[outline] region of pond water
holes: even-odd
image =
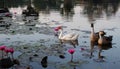
[[[3,20],[7,22],[10,22],[12,25],[6,29],[5,27],[0,27],[0,45],[5,45],[9,47],[13,47],[15,49],[14,56],[16,58],[20,61],[22,67],[23,66],[29,66],[34,69],[89,69],[111,69],[116,68],[114,69],[119,69],[120,61],[120,55],[118,55],[120,47],[120,35],[119,37],[120,31],[120,25],[119,21],[120,17],[120,7],[118,6],[117,5],[117,10],[115,13],[113,8],[112,5],[107,5],[111,7],[108,7],[107,9],[100,5],[96,5],[99,7],[92,6],[88,4],[76,4],[72,10],[72,11],[67,13],[61,14],[59,10],[54,10],[50,8],[47,8],[47,9],[43,11],[39,11],[39,16],[37,17],[31,16],[24,18],[22,15],[22,11],[27,7],[15,7],[9,8],[10,12],[14,14],[12,18],[4,17]],[[90,39],[91,27],[91,23],[94,23],[94,28],[95,32],[97,32],[103,30],[106,32],[106,36],[112,35],[113,36],[112,45],[113,46],[108,49],[102,49],[102,51],[101,52],[101,47],[97,45],[91,46]],[[62,26],[63,28],[64,34],[65,34],[73,32],[79,35],[77,45],[76,43],[74,44],[69,41],[62,44],[60,42],[58,38],[59,37],[54,36],[54,31],[53,29],[58,26]],[[46,57],[44,56],[48,56],[48,58],[46,66],[42,66],[41,62],[43,57]],[[71,54],[67,51],[70,49],[74,49],[75,51],[73,55],[73,62],[71,62]],[[26,25],[25,23],[30,20],[31,20],[32,25]],[[66,58],[60,58],[62,57],[60,56],[64,57]],[[16,14],[13,13],[17,12],[16,13]],[[31,62],[30,60],[31,57]]]

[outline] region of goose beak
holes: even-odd
[[[103,35],[106,35],[106,32],[103,31]]]

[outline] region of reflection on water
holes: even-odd
[[[119,7],[119,3],[120,1],[118,0],[115,1],[111,0],[104,1],[102,0],[98,1],[98,0],[95,1],[95,0],[92,1],[94,2],[90,1],[84,1],[85,5],[84,3],[84,14],[85,14],[89,15],[87,16],[91,18],[89,19],[93,19],[100,18],[105,12],[107,16],[108,17],[114,15],[117,11]]]
[[[0,17],[0,23],[8,23],[12,25],[5,27],[0,27],[0,45],[5,45],[15,47],[16,52],[14,53],[20,53],[16,55],[18,55],[18,58],[21,62],[22,60],[21,65],[25,66],[30,65],[35,69],[43,68],[52,69],[89,69],[87,68],[94,69],[112,69],[114,68],[119,69],[120,60],[119,57],[120,57],[117,53],[119,52],[119,44],[120,46],[119,40],[120,42],[118,33],[119,35],[120,27],[119,28],[120,7],[119,9],[120,0],[73,0],[63,0],[65,1],[59,0],[55,0],[57,1],[51,0],[31,0],[32,2],[31,6],[37,11],[39,11],[39,16],[32,16],[24,17],[22,14],[23,10],[27,8],[26,6],[27,6],[30,0],[9,0],[11,1],[5,0],[1,0],[0,2],[0,6],[1,8],[6,7],[8,7],[13,16],[12,18],[2,17]],[[61,44],[59,40],[54,36],[54,32],[53,29],[57,26],[63,26],[65,33],[73,32],[81,34],[77,41],[64,41],[65,46],[61,46]],[[90,36],[93,31],[93,34],[98,34],[97,32],[102,31],[107,32],[105,36],[112,35],[114,36],[111,45],[97,45],[97,43],[91,43],[91,41]],[[74,59],[75,63],[69,64],[68,65],[70,58],[70,54],[66,51],[71,48],[75,48]],[[31,62],[27,59],[32,56],[32,60]],[[47,56],[47,61],[43,58]],[[43,62],[47,62],[47,63],[44,64]],[[99,62],[104,62],[100,64],[99,63]],[[94,24],[93,26],[90,24]],[[33,55],[37,54],[37,56]],[[73,47],[70,46],[72,45]],[[22,58],[25,57],[27,58]],[[96,62],[93,61],[95,60]]]
[[[0,3],[0,7],[14,7],[25,6],[26,2],[25,4],[25,0],[19,0],[21,1],[17,0],[9,0],[11,1],[5,0],[1,0]]]
[[[96,62],[104,62],[106,57],[101,55],[101,52],[102,54],[103,50],[107,50],[106,51],[110,49],[111,47],[112,49],[112,44],[102,45],[95,45],[92,41],[91,43],[91,47],[90,52],[91,50],[90,57],[91,59],[94,55],[94,47],[97,46],[98,47],[97,51],[98,49],[98,58],[94,59]]]
[[[36,9],[38,11],[51,12],[49,11],[54,10],[58,9],[56,10],[61,11],[61,14],[66,14],[67,16],[69,15],[70,17],[73,16],[74,10],[75,9],[73,9],[75,5],[80,4],[81,4],[83,8],[83,12],[86,16],[87,14],[88,19],[91,21],[93,21],[97,19],[97,18],[101,18],[104,14],[105,13],[107,17],[109,17],[115,15],[115,14],[118,10],[119,9],[119,5],[120,1],[118,0],[113,1],[115,0],[106,0],[108,1],[100,0],[101,1],[95,0],[90,1],[88,0],[79,0],[81,1],[74,0],[76,1],[70,0],[63,0],[65,1],[58,0],[54,1],[50,0],[34,0],[30,1],[32,0],[26,1],[27,0],[22,1],[24,0],[17,1],[13,0],[9,1],[5,0],[1,0],[3,1],[0,1],[0,5],[1,3],[0,7],[6,7],[10,8],[13,7],[17,7],[22,6],[20,7],[25,7],[25,6],[28,2],[28,5],[32,3],[33,7],[34,5],[34,9]],[[49,12],[48,14],[50,14]]]

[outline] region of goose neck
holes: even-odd
[[[102,39],[101,33],[100,35],[99,33],[99,38]]]
[[[94,27],[91,27],[91,32],[94,33]]]
[[[60,30],[59,39],[61,39],[63,33],[62,30]]]

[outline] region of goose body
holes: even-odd
[[[63,31],[61,30],[58,38],[61,40],[77,40],[79,35],[79,34],[72,33],[64,35],[63,36]]]
[[[99,33],[99,37],[98,44],[101,45],[106,45],[111,44],[112,40],[112,36],[103,36],[101,30]]]
[[[98,33],[91,32],[90,38],[92,42],[97,42],[99,38],[99,37]]]

